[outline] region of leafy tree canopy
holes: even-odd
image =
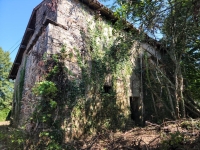
[[[7,113],[11,108],[12,97],[13,93],[13,82],[11,82],[8,78],[9,72],[12,64],[10,60],[9,53],[10,52],[5,52],[0,46],[0,118],[1,120],[6,117]]]
[[[170,99],[173,99],[174,108],[175,112],[175,118],[184,117],[186,116],[185,109],[186,108],[196,114],[200,115],[199,109],[195,109],[195,107],[199,107],[198,105],[200,101],[200,95],[198,91],[200,90],[200,69],[199,65],[200,47],[200,18],[199,20],[200,12],[200,0],[101,0],[106,1],[113,2],[112,8],[116,17],[126,19],[138,28],[140,34],[143,35],[147,34],[158,41],[166,51],[166,55],[169,61],[165,68],[169,72],[167,73],[169,81],[174,84],[174,89],[170,89]]]

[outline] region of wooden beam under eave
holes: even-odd
[[[19,67],[20,63],[14,63],[14,65],[18,65]]]
[[[26,49],[26,46],[24,45],[20,45],[20,49]]]
[[[103,11],[104,9],[103,8],[105,7],[100,7],[95,10],[99,11]]]
[[[95,6],[93,7],[97,6],[102,7],[105,5],[103,5],[96,0],[89,0],[88,3],[89,6]]]
[[[34,32],[34,29],[30,28],[27,28],[27,32]]]

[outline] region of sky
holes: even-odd
[[[43,1],[41,0],[0,0],[0,48],[1,46],[4,51],[9,51],[10,53],[11,61],[14,62],[15,57],[17,53],[19,45],[20,44],[26,28],[33,9],[41,2]],[[106,3],[104,2],[105,5],[109,3],[108,2]]]
[[[19,45],[20,44],[26,28],[33,9],[43,0],[0,0],[0,48],[1,46],[4,51],[9,51],[11,54],[11,61],[13,62],[17,53]]]

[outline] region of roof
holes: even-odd
[[[33,9],[32,13],[30,18],[26,29],[22,40],[19,48],[15,59],[9,74],[9,79],[14,79],[16,78],[19,67],[21,65],[23,54],[24,53],[29,42],[30,37],[33,35],[35,26],[36,18],[36,12],[40,7],[44,1],[43,1]],[[115,22],[119,19],[115,17],[112,11],[96,0],[78,0],[92,9],[100,12],[101,15],[113,22]],[[148,43],[155,45],[158,47],[162,46],[155,40],[147,36],[146,35],[146,40],[148,40]],[[135,28],[133,26],[133,25],[126,21],[125,21],[127,26],[126,30],[132,30],[138,32],[140,32]]]
[[[9,79],[15,79],[20,65],[22,61],[23,54],[26,49],[26,47],[28,43],[30,38],[34,32],[35,25],[36,19],[36,12],[43,2],[40,3],[40,4],[36,6],[33,10],[30,18],[26,29],[20,45],[16,56],[13,64],[9,74]]]

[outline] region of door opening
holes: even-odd
[[[132,120],[137,121],[139,118],[139,108],[138,103],[139,97],[131,97],[133,96],[129,97],[130,103],[131,118]]]

